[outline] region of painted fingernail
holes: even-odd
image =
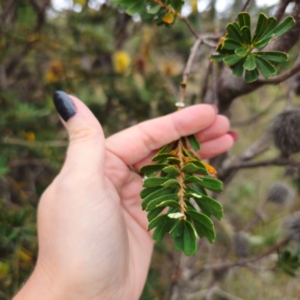
[[[235,143],[239,138],[239,136],[237,132],[233,131],[228,131],[227,134],[229,134],[233,139]]]
[[[218,107],[214,104],[210,104],[214,109],[216,114],[218,114]]]
[[[71,99],[68,95],[68,94],[62,91],[56,91],[53,96],[53,100],[56,108],[58,112],[65,122],[66,121],[67,121],[76,114],[76,109]]]

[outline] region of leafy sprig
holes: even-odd
[[[221,204],[207,195],[206,189],[213,191],[218,193],[222,191],[222,182],[215,178],[216,172],[214,168],[200,160],[187,146],[188,142],[194,151],[200,151],[200,144],[193,134],[191,136],[181,139],[162,148],[153,158],[153,164],[142,167],[140,171],[146,175],[141,193],[142,203],[142,209],[148,211],[147,215],[149,222],[148,230],[154,229],[152,237],[157,242],[161,241],[167,231],[174,240],[174,244],[177,251],[183,251],[187,255],[191,255],[197,252],[196,234],[200,237],[206,237],[212,244],[216,237],[214,226],[211,216],[215,216],[219,221],[223,215],[223,209]]]
[[[251,20],[250,16],[247,12],[238,13],[238,21],[227,24],[225,37],[221,38],[221,39],[216,50],[218,53],[210,56],[211,62],[223,62],[229,66],[236,77],[241,77],[245,70],[245,82],[250,83],[256,81],[260,71],[263,77],[267,79],[277,74],[277,70],[274,64],[277,63],[284,63],[288,61],[288,55],[285,53],[277,51],[261,52],[257,52],[261,49],[265,48],[270,42],[286,33],[288,31],[295,25],[295,20],[290,16],[277,26],[277,20],[273,17],[268,18],[265,14],[260,13],[255,31],[253,37],[251,34]]]
[[[176,19],[176,17],[180,17],[180,14],[184,1],[180,0],[137,0],[139,1],[133,0],[110,0],[111,2],[116,3],[125,9],[125,12],[130,15],[133,15],[139,13],[143,21],[153,21],[160,25],[164,24],[169,25],[173,24]]]

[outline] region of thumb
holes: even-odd
[[[55,106],[62,119],[62,121],[68,132],[69,136],[69,145],[65,162],[61,172],[68,175],[72,174],[73,176],[85,175],[89,177],[96,175],[103,175],[104,157],[104,149],[105,141],[103,131],[101,125],[93,114],[85,104],[75,97],[67,94],[61,91],[55,91],[53,98]]]

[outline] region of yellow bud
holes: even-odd
[[[167,24],[172,24],[174,22],[175,18],[175,17],[174,13],[167,13],[162,19],[163,22]]]
[[[116,51],[113,55],[112,59],[113,61],[113,67],[115,72],[121,74],[125,73],[130,65],[131,61],[129,54],[125,51]]]

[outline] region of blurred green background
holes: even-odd
[[[58,89],[77,96],[89,106],[103,126],[106,136],[142,121],[174,111],[179,92],[179,84],[194,38],[184,23],[178,20],[172,27],[158,26],[128,16],[120,8],[105,1],[91,0],[58,1],[42,0],[0,0],[0,299],[11,299],[32,271],[37,255],[36,222],[36,210],[40,196],[58,172],[63,162],[67,143],[67,135],[60,122],[52,101],[52,93]],[[278,258],[276,253],[252,267],[213,270],[208,267],[223,260],[235,261],[239,258],[234,242],[237,232],[241,231],[254,216],[266,199],[269,186],[276,181],[284,181],[296,190],[298,183],[298,170],[288,177],[286,168],[273,166],[239,171],[219,199],[224,206],[225,218],[215,224],[218,237],[214,245],[210,245],[206,240],[199,241],[199,253],[194,258],[184,258],[174,251],[169,237],[156,246],[148,278],[141,300],[173,299],[300,299],[300,290],[297,274],[293,277],[275,268]],[[235,101],[231,108],[232,129],[238,132],[240,138],[229,155],[229,160],[233,160],[258,138],[272,123],[273,118],[291,102],[297,106],[299,99],[293,91],[299,87],[299,80],[278,85],[264,87]],[[236,0],[227,2],[189,0],[183,10],[199,33],[223,34],[227,23],[234,20],[243,5],[242,1]],[[254,257],[265,251],[285,236],[281,226],[286,216],[300,208],[298,196],[292,206],[281,207],[269,202],[264,208],[262,219],[246,235],[247,255]],[[211,90],[214,83],[209,56],[215,49],[203,44],[198,51],[187,90],[186,104],[204,103],[206,89]],[[261,11],[271,16],[276,8],[276,1],[267,2],[262,6],[252,0],[248,10],[255,20]],[[282,70],[292,66],[299,52],[299,42],[290,53],[290,63],[279,68]],[[262,155],[262,159],[276,156],[278,152],[272,145],[270,150]],[[288,248],[298,252],[298,245],[291,244]],[[212,295],[207,298],[208,287],[214,287]]]

